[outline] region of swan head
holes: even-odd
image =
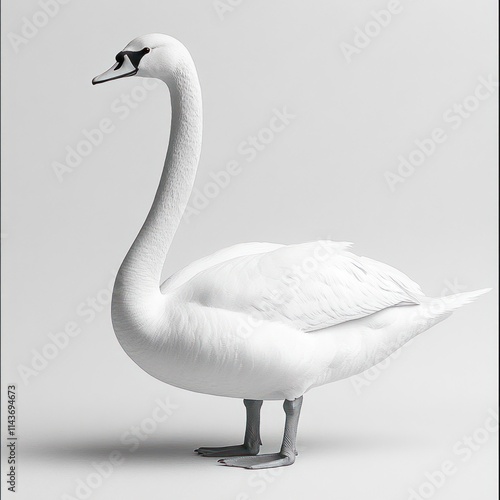
[[[176,39],[167,35],[161,34],[149,34],[138,37],[133,40],[121,51],[115,56],[116,62],[112,67],[103,73],[95,77],[92,81],[94,85],[108,81],[135,75],[143,77],[156,78],[163,80],[168,80],[169,75],[174,74],[176,69],[182,61],[186,60],[186,56],[190,57],[186,48]]]

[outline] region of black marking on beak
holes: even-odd
[[[144,55],[150,52],[150,48],[146,47],[139,51],[122,51],[117,54],[115,58],[118,64],[115,70],[119,69],[123,65],[125,55],[127,56],[134,67],[138,70],[139,63]]]
[[[151,49],[146,47],[139,51],[122,51],[116,55],[116,64],[107,71],[96,77],[92,81],[93,85],[121,78],[136,75],[139,69],[139,64],[145,54],[149,53]]]

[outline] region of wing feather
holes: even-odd
[[[248,247],[236,256],[234,250],[225,254],[213,254],[218,257],[206,258],[205,265],[193,268],[176,287],[175,292],[180,298],[207,306],[245,313],[257,318],[289,324],[304,331],[313,331],[369,315],[388,307],[406,304],[417,304],[423,295],[420,287],[401,272],[387,265],[365,257],[360,257],[348,251],[350,244],[327,241],[318,241],[299,245],[264,247],[264,252],[252,253],[257,247]]]
[[[161,285],[162,292],[166,293],[185,283],[193,277],[204,270],[238,257],[249,255],[262,254],[282,247],[285,245],[279,244],[255,242],[243,243],[222,249],[210,255],[195,261],[171,276]]]

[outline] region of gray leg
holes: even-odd
[[[227,466],[240,467],[250,469],[260,469],[284,466],[294,464],[296,453],[296,440],[298,424],[303,397],[302,396],[292,401],[285,400],[284,405],[284,409],[286,416],[284,435],[281,449],[279,453],[254,456],[243,456],[232,458],[219,460],[219,462]]]
[[[206,457],[225,457],[234,456],[257,455],[259,451],[261,443],[260,434],[260,412],[263,400],[244,400],[244,404],[246,408],[247,418],[245,435],[244,440],[244,444],[235,446],[217,447],[201,447],[194,451]]]

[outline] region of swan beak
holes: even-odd
[[[138,68],[134,66],[126,54],[123,58],[123,62],[119,62],[115,63],[112,67],[103,73],[93,78],[92,83],[94,85],[121,78],[134,75],[138,72]]]

